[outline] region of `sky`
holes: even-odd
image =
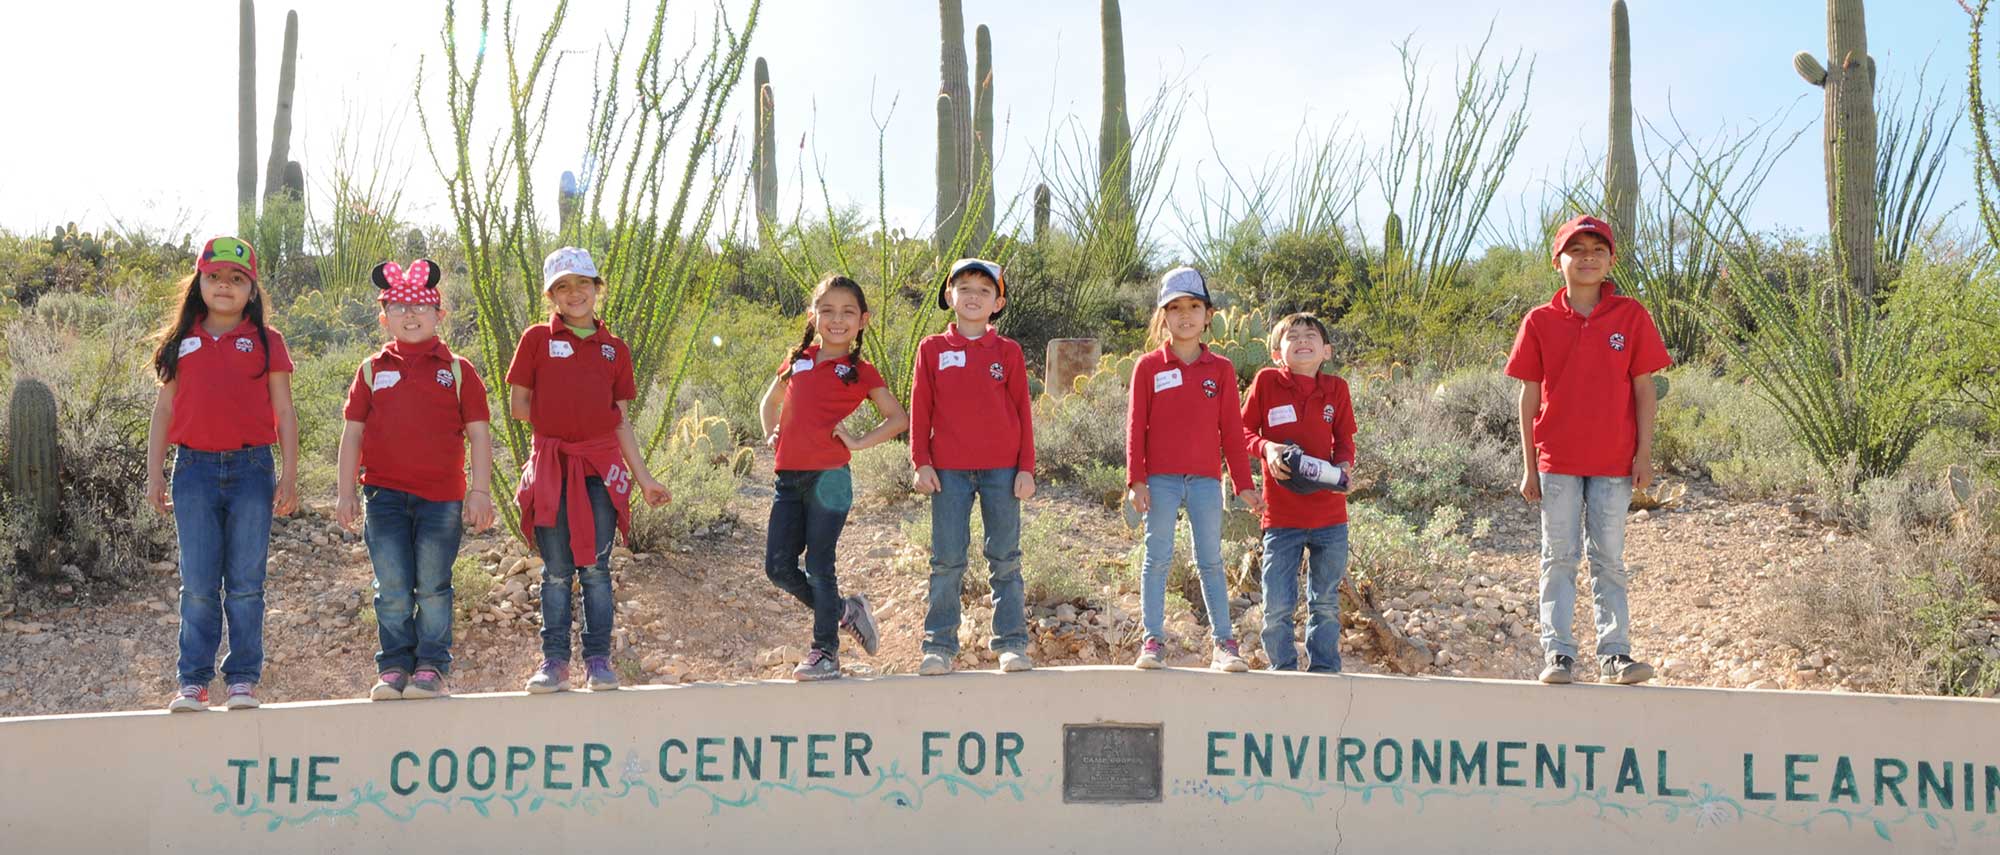
[[[1519,56],[1534,63],[1527,130],[1494,217],[1538,200],[1551,176],[1603,151],[1608,97],[1609,0],[1434,0],[1422,4],[1370,0],[1124,0],[1123,11],[1128,98],[1136,114],[1164,82],[1187,94],[1188,108],[1169,161],[1173,191],[1153,237],[1174,254],[1183,213],[1197,214],[1199,184],[1277,164],[1301,136],[1343,127],[1380,146],[1402,89],[1398,42],[1409,39],[1443,100],[1455,67],[1491,33],[1488,58]],[[232,0],[8,3],[0,18],[10,33],[89,33],[91,38],[18,38],[0,57],[16,125],[0,142],[0,229],[39,233],[63,222],[206,235],[234,228],[238,3]],[[776,95],[781,210],[820,209],[822,177],[837,202],[876,213],[877,118],[886,116],[886,208],[892,226],[927,230],[932,206],[939,43],[937,5],[919,0],[765,0],[750,52],[769,61]],[[1825,4],[1819,0],[1630,0],[1634,108],[1641,122],[1677,120],[1699,138],[1772,121],[1807,134],[1779,161],[1750,215],[1756,227],[1824,235],[1825,198],[1818,125],[1822,94],[1791,71],[1795,51],[1825,52]],[[443,226],[450,216],[414,110],[419,58],[428,55],[424,101],[434,117],[443,110],[438,68],[444,4],[436,0],[304,0],[290,5],[258,3],[259,163],[267,156],[285,10],[296,9],[301,21],[292,151],[306,171],[310,196],[321,197],[340,146],[358,151],[361,166],[398,184],[404,219]],[[1033,188],[1040,157],[1074,133],[1095,137],[1100,86],[1098,3],[1085,0],[964,0],[969,62],[973,26],[989,24],[994,42],[998,192],[1004,200]],[[1930,83],[1962,101],[1967,18],[1955,0],[1870,0],[1869,42],[1884,84],[1910,81],[1927,60]],[[592,54],[621,26],[625,3],[574,0],[556,45],[568,57],[534,182],[552,197],[561,171],[581,163]],[[1968,129],[1960,125],[1936,214],[1972,199]],[[669,6],[667,43],[684,46],[715,20],[715,4],[678,0]],[[540,31],[554,0],[517,0],[525,28]],[[747,70],[729,109],[748,134],[751,83]],[[1384,205],[1372,183],[1363,193],[1360,218],[1379,223]],[[460,27],[471,44],[478,2],[460,3]],[[504,69],[494,56],[486,95],[497,99]],[[723,9],[740,27],[748,0],[724,0]],[[651,22],[652,2],[637,0],[639,25]],[[497,101],[487,100],[481,116],[498,119]]]

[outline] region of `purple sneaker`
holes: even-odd
[[[587,657],[585,661],[588,676],[587,683],[590,691],[608,691],[618,689],[621,684],[609,656]]]
[[[794,678],[798,681],[814,681],[836,679],[841,676],[840,667],[836,656],[816,648],[809,651],[805,658],[794,670]]]
[[[527,683],[526,690],[534,694],[543,694],[567,690],[568,661],[559,659],[545,659]]]
[[[256,684],[245,682],[229,683],[227,690],[227,697],[223,706],[228,710],[255,709],[261,705],[254,692]]]
[[[435,667],[424,666],[417,669],[410,677],[402,696],[406,699],[424,699],[448,696],[449,692],[442,672]]]
[[[875,619],[865,595],[857,594],[844,598],[845,605],[843,617],[840,624],[870,656],[876,654],[879,648],[879,636]]]
[[[1143,644],[1141,653],[1134,666],[1143,670],[1151,670],[1164,668],[1164,645],[1159,639],[1147,638]]]

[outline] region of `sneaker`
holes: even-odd
[[[254,695],[255,684],[249,683],[233,683],[228,686],[227,697],[224,705],[227,710],[254,709],[260,707],[260,702]]]
[[[1146,639],[1142,647],[1142,651],[1135,663],[1135,667],[1145,670],[1159,669],[1164,667],[1164,645],[1159,639]]]
[[[841,674],[837,656],[815,648],[810,651],[799,665],[795,667],[793,674],[795,681],[814,681],[840,678]]]
[[[568,660],[552,659],[544,659],[527,683],[526,688],[529,693],[538,694],[553,693],[567,690]]]
[[[950,674],[953,670],[952,660],[945,655],[937,653],[924,653],[918,671],[920,676],[936,676]]]
[[[875,620],[865,595],[857,594],[844,598],[845,610],[840,626],[851,635],[867,654],[872,655],[877,653],[879,646],[879,636]]]
[[[205,685],[187,684],[181,686],[175,696],[170,702],[167,707],[170,712],[190,712],[207,710],[208,704],[208,690]]]
[[[1216,643],[1210,666],[1215,670],[1234,673],[1245,672],[1249,670],[1248,662],[1240,655],[1238,642],[1233,639]]]
[[[1609,656],[1601,657],[1601,676],[1603,682],[1625,685],[1638,684],[1651,679],[1654,675],[1654,669],[1649,664],[1637,661],[1627,654],[1618,654]]]
[[[587,686],[592,691],[608,691],[618,689],[621,683],[609,656],[587,657],[585,661],[588,677]]]
[[[380,673],[377,681],[368,693],[371,701],[399,700],[406,697],[406,688],[410,679],[401,669],[388,669]]]
[[[410,676],[407,687],[401,696],[406,699],[424,699],[448,696],[449,692],[442,671],[432,667],[420,667]]]
[[[1003,651],[999,657],[999,669],[1003,672],[1019,672],[1032,670],[1035,665],[1026,653],[1017,651]]]
[[[1540,682],[1547,684],[1569,684],[1573,682],[1573,658],[1567,655],[1559,654],[1549,654],[1546,659],[1547,665],[1541,672],[1539,678]]]

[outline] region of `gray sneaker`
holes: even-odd
[[[1249,671],[1248,662],[1241,656],[1238,643],[1233,639],[1216,643],[1212,655],[1211,666],[1214,670],[1233,673],[1240,673]]]
[[[1164,645],[1159,639],[1146,639],[1143,644],[1141,653],[1134,664],[1136,668],[1144,670],[1160,669],[1164,667]]]
[[[844,598],[845,610],[840,626],[851,635],[867,654],[872,655],[877,653],[879,646],[879,636],[876,622],[869,604],[864,594],[856,594]]]
[[[588,674],[588,688],[592,691],[608,691],[618,689],[621,683],[609,656],[587,657],[585,661]]]
[[[227,697],[224,704],[225,709],[230,710],[257,709],[261,704],[255,694],[255,684],[244,682],[230,683],[227,690]]]
[[[810,650],[802,662],[794,670],[793,675],[796,681],[819,681],[839,678],[841,674],[837,656],[815,648]]]
[[[403,694],[404,699],[424,699],[448,696],[449,690],[442,672],[435,668],[426,666],[418,668],[410,677]]]
[[[568,665],[567,660],[553,659],[544,659],[526,685],[527,691],[534,694],[541,694],[559,692],[567,689],[567,679]]]
[[[1569,684],[1573,682],[1573,658],[1567,655],[1559,654],[1549,654],[1546,658],[1546,665],[1539,675],[1540,682],[1547,684]]]
[[[944,654],[936,653],[924,653],[917,673],[922,676],[936,676],[950,674],[953,670],[952,660]]]
[[[1600,673],[1603,682],[1625,685],[1638,684],[1651,679],[1654,675],[1654,669],[1649,664],[1637,661],[1627,654],[1617,654],[1601,657]]]
[[[1034,669],[1034,663],[1025,652],[1015,651],[1002,651],[999,656],[999,667],[1000,671],[1009,673],[1026,671]]]
[[[377,681],[370,690],[369,697],[371,701],[379,701],[400,700],[406,697],[405,693],[410,678],[399,668],[392,668],[380,672]]]

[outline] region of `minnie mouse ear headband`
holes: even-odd
[[[407,269],[392,260],[375,266],[371,274],[372,281],[381,292],[377,302],[439,305],[441,301],[437,286],[442,276],[441,268],[433,260],[420,258],[413,261]]]
[[[950,269],[948,275],[940,287],[937,296],[937,307],[948,311],[951,307],[947,294],[952,282],[968,271],[983,274],[995,283],[998,297],[1006,298],[1006,285],[1002,268],[995,263],[977,258],[962,258],[955,262]],[[991,319],[998,319],[1005,309],[1001,308],[992,312]]]

